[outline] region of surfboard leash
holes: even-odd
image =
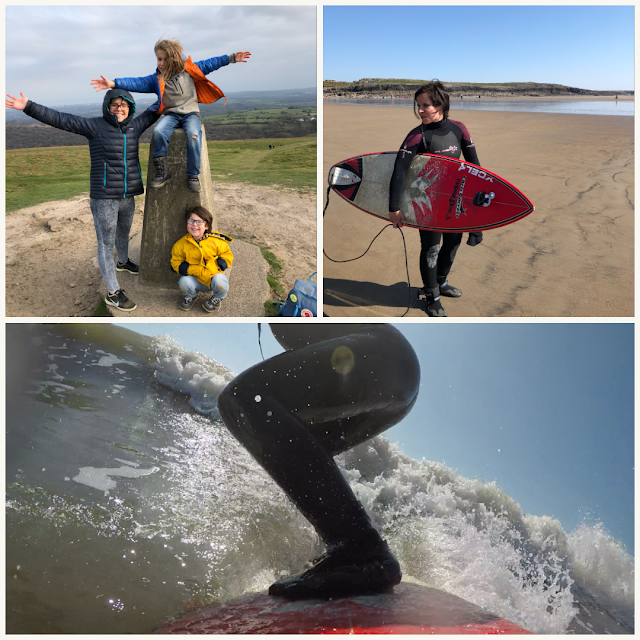
[[[411,307],[411,289],[408,265],[408,260],[405,237],[402,230],[399,226],[398,229],[402,236],[405,258],[405,263],[407,278],[409,301],[407,308],[403,314],[398,317],[403,317],[407,314]],[[336,260],[329,257],[323,247],[323,254],[326,258],[335,263],[344,263],[357,260],[363,257],[369,250],[377,238],[381,235],[383,231],[390,227],[394,227],[391,223],[384,226],[373,239],[364,253],[357,257],[345,260]],[[326,202],[323,212],[323,218],[329,203],[329,197],[331,186],[328,186]]]
[[[258,340],[260,351],[263,360],[264,362],[263,348],[262,350],[261,339],[261,323],[258,323]]]

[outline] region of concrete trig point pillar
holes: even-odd
[[[186,137],[183,129],[179,128],[174,131],[168,148],[167,161],[171,179],[162,187],[157,189],[149,187],[155,175],[155,168],[153,162],[153,141],[150,145],[143,228],[141,241],[140,272],[139,276],[141,284],[169,288],[176,288],[179,276],[170,266],[171,250],[176,241],[187,233],[184,217],[185,208],[200,205],[210,211],[213,217],[213,230],[216,230],[216,218],[214,210],[213,191],[205,131],[201,124],[202,138],[201,161],[199,180],[201,185],[201,192],[190,192],[187,186],[186,163]]]

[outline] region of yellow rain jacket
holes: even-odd
[[[216,262],[218,258],[222,258],[227,264],[227,268],[231,266],[233,259],[233,255],[228,245],[233,241],[231,237],[216,231],[206,232],[202,240],[198,243],[189,232],[175,243],[172,249],[171,265],[173,270],[179,273],[180,265],[184,262],[188,262],[187,274],[195,277],[202,285],[209,286],[214,275],[223,271]]]

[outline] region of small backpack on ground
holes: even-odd
[[[286,301],[280,301],[276,303],[279,316],[290,317],[313,317],[317,316],[317,284],[310,281],[318,272],[314,272],[307,281],[297,279],[293,287],[288,294]]]

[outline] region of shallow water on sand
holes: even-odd
[[[605,101],[549,100],[486,100],[474,98],[466,99],[450,99],[451,110],[472,110],[495,111],[530,112],[578,115],[609,115],[634,116],[634,101]],[[324,102],[328,103],[343,104],[365,106],[374,106],[413,107],[413,99],[372,99],[352,100],[332,99]]]

